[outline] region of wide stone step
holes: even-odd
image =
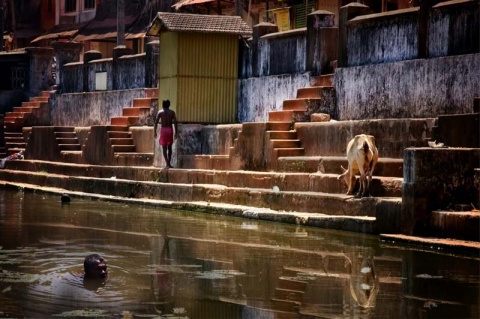
[[[16,148],[25,148],[26,144],[25,142],[10,142],[6,143],[6,144],[9,149]]]
[[[141,167],[151,167],[153,164],[154,153],[124,152],[126,153],[120,152],[116,152],[114,155],[115,165],[121,166],[136,167],[134,166]]]
[[[256,207],[244,211],[244,217],[292,223],[301,223],[308,226],[368,233],[391,232],[392,228],[399,227],[396,223],[401,210],[401,198],[364,198],[358,199],[341,194],[331,194],[320,192],[284,191],[287,187],[298,188],[302,185],[291,181],[300,175],[304,185],[317,186],[310,181],[315,175],[293,174],[260,172],[226,171],[196,170],[163,169],[150,167],[77,165],[73,164],[24,160],[8,162],[7,169],[0,171],[0,179],[12,183],[28,183],[41,186],[56,187],[68,190],[132,198],[148,198],[173,202],[183,202],[177,204],[179,209],[191,209],[190,205],[208,208],[211,203],[234,205],[245,207]],[[275,183],[280,187],[271,189],[244,186],[240,187],[229,187],[213,182],[227,182],[240,184],[269,186]],[[116,176],[115,180],[108,178],[98,178],[95,176]],[[49,174],[36,173],[48,170]],[[328,178],[336,180],[335,175]],[[316,178],[325,178],[319,174]]]
[[[304,111],[308,110],[308,105],[315,103],[320,103],[322,99],[320,98],[299,98],[295,99],[288,99],[283,101],[283,110],[286,111]]]
[[[229,155],[195,155],[195,167],[199,169],[218,170],[228,170],[230,167],[230,159]]]
[[[279,157],[278,159],[277,170],[285,172],[317,172],[326,173],[343,174],[342,166],[345,170],[348,166],[348,162],[346,157],[330,156],[299,156],[297,157]],[[375,168],[373,176],[403,177],[403,159],[389,158],[384,158],[380,157]]]
[[[472,241],[480,242],[480,211],[473,211],[473,207],[470,207],[470,211],[433,211],[431,214],[431,231],[436,237],[445,238],[454,238]]]

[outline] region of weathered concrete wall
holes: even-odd
[[[306,71],[306,28],[302,28],[286,32],[281,32],[269,34],[261,37],[258,44],[259,48],[259,76],[265,76],[283,74],[301,73]]]
[[[87,80],[86,78],[87,84],[88,92],[96,92],[96,73],[101,73],[106,72],[107,75],[106,90],[113,90],[113,71],[112,73],[113,65],[113,58],[108,58],[104,59],[95,60],[88,62],[86,69],[87,71]]]
[[[433,117],[443,114],[453,114],[470,113],[473,109],[473,98],[480,95],[480,54],[470,54],[457,56],[427,59],[344,68],[337,68],[335,76],[335,83],[340,120],[347,120],[373,118],[397,118],[412,117],[416,118]]]
[[[268,120],[268,112],[276,110],[282,110],[284,99],[292,99],[296,97],[297,89],[310,86],[310,73],[304,73],[302,74],[289,74],[274,76],[257,77],[239,80],[238,101],[238,118],[239,122],[263,122]]]
[[[117,86],[114,88],[118,90],[127,89],[131,89],[145,87],[145,53],[141,54],[123,56],[118,58],[116,62],[117,63],[116,68],[115,75]]]
[[[480,159],[480,149],[456,148],[407,148],[404,154],[404,172],[403,195],[402,200],[403,204],[401,217],[404,233],[423,235],[430,225],[430,215],[433,210],[442,210],[454,208],[456,204],[462,204],[480,206],[480,185],[478,179],[475,179],[475,169],[479,167]]]
[[[429,119],[399,119],[377,120],[347,121],[331,122],[309,123],[295,123],[295,129],[307,156],[346,156],[346,147],[351,138],[358,134],[366,134],[373,135],[375,138],[380,157],[403,158],[403,152],[406,147],[418,147],[427,146],[427,142],[425,139],[430,137],[435,120],[433,117]]]
[[[25,152],[25,159],[34,159],[48,161],[61,161],[60,150],[54,131],[56,129],[52,126],[33,126],[28,136]]]
[[[41,48],[29,47],[24,49],[26,50],[28,57],[29,68],[28,81],[25,87],[29,88],[29,92],[30,96],[38,96],[41,91],[46,90],[53,84],[52,69],[52,65],[54,54],[54,50],[50,48]]]
[[[432,10],[429,19],[429,34],[428,39],[429,57],[435,57],[460,54],[476,53],[480,52],[479,44],[480,40],[480,1],[458,0],[456,1],[450,1],[438,4]]]
[[[351,20],[347,24],[347,66],[353,66],[390,62],[414,59],[418,57],[418,8],[412,8],[382,13],[366,15],[357,17]]]
[[[61,94],[54,96],[50,99],[51,124],[55,126],[81,126],[104,125],[109,125],[112,117],[121,116],[123,108],[131,106],[134,98],[146,98],[144,89],[133,89],[131,90],[123,90],[100,92]]]
[[[61,76],[62,81],[59,88],[62,93],[66,93],[83,92],[84,90],[84,86],[83,82],[84,76],[84,62],[73,62],[65,64],[62,68],[62,78]]]
[[[193,167],[194,155],[225,155],[229,154],[230,149],[234,144],[235,139],[237,138],[242,126],[240,124],[224,125],[212,125],[190,124],[178,124],[179,131],[177,140],[173,144],[173,151],[172,164],[177,167]],[[154,166],[161,167],[166,166],[163,158],[162,151],[157,138],[154,142]]]

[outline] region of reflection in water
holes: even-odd
[[[23,318],[81,317],[96,318],[190,318],[194,319],[323,318],[479,318],[480,265],[478,258],[429,252],[379,244],[377,237],[278,224],[122,204],[75,199],[63,206],[58,197],[0,189],[0,317]],[[109,275],[106,281],[83,280],[83,258],[97,252],[108,260]]]

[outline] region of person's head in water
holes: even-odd
[[[84,263],[84,267],[85,277],[90,278],[102,278],[100,279],[106,278],[108,274],[107,267],[107,263],[105,259],[99,255],[97,254],[92,254],[85,257]]]
[[[162,106],[164,109],[168,109],[170,106],[170,102],[167,98],[167,100],[163,100],[162,102]]]

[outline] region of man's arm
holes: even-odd
[[[159,111],[156,117],[155,123],[154,126],[154,138],[158,137],[157,136],[157,129],[158,123],[160,119],[161,115],[161,111]]]
[[[177,137],[178,128],[177,123],[176,113],[174,111],[173,113],[172,121],[174,128],[174,139],[178,138]]]

